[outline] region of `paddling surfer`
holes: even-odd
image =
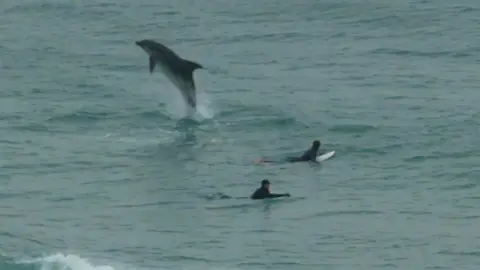
[[[250,198],[254,200],[264,199],[271,198],[286,197],[290,197],[290,194],[288,193],[280,194],[270,193],[270,183],[268,179],[264,179],[261,183],[261,187],[256,190],[251,196]]]
[[[307,161],[317,162],[316,159],[318,155],[320,146],[321,146],[321,142],[318,140],[313,140],[311,148],[304,152],[305,153],[301,156],[290,156],[285,159],[286,162],[294,163],[295,162],[309,162]],[[265,159],[261,159],[256,162],[258,163],[270,163],[275,161],[263,160]]]

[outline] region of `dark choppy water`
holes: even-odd
[[[261,1],[187,0],[165,1],[87,0],[1,0],[0,5],[0,96],[0,217],[0,270],[70,269],[75,270],[188,269],[476,269],[480,266],[479,155],[479,86],[480,3],[476,1],[364,1],[342,0]],[[168,45],[184,57],[202,63],[209,70],[195,72],[202,102],[199,124],[180,120],[181,98],[161,73],[149,74],[147,56],[133,41],[150,37]],[[318,166],[306,164],[259,166],[251,164],[256,158],[301,151],[318,137],[326,148],[338,151],[336,157]],[[219,200],[208,196],[219,192],[238,197],[247,197],[264,177],[271,179],[274,191],[289,191],[293,198],[267,202],[253,202],[247,199]]]

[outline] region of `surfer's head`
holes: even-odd
[[[264,179],[263,181],[262,179],[261,186],[263,188],[269,190],[270,184],[270,183],[268,179]]]
[[[314,140],[312,144],[312,147],[318,149],[319,148],[321,144],[319,140]]]

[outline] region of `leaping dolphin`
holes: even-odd
[[[177,88],[178,88],[184,99],[193,109],[196,109],[197,102],[196,101],[196,91],[193,76],[194,69],[204,69],[201,65],[195,62],[184,59],[180,57],[170,49],[163,45],[152,40],[145,39],[140,41],[136,41],[135,44],[142,48],[149,56],[149,67],[150,73],[153,73],[156,65],[158,64],[162,71]]]

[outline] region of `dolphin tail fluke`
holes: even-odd
[[[153,57],[149,57],[149,69],[151,74],[154,70],[156,65],[156,63]]]

